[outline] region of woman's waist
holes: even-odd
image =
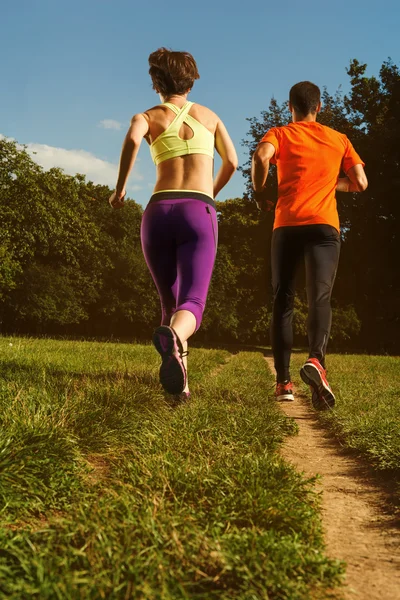
[[[192,160],[188,161],[186,157],[180,157],[175,159],[171,159],[159,164],[156,170],[157,176],[154,188],[154,192],[172,189],[182,190],[187,189],[198,190],[209,195],[213,196],[213,162],[210,158],[199,155],[191,156]]]
[[[154,191],[150,199],[149,204],[158,203],[181,203],[187,201],[202,201],[215,209],[216,207],[214,199],[208,194],[201,190],[187,189],[166,189]]]

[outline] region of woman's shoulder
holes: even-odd
[[[201,115],[205,116],[209,118],[214,118],[215,120],[219,120],[219,118],[217,114],[209,108],[203,105],[193,102],[191,107],[190,110],[190,114],[195,117],[197,112],[200,116]]]
[[[155,114],[158,112],[164,112],[168,109],[164,106],[165,105],[159,104],[147,109],[140,114],[143,114],[146,118],[146,116],[150,116]]]
[[[211,133],[215,134],[220,120],[217,114],[213,111],[207,107],[194,102],[189,111],[189,115],[197,121],[206,127]]]

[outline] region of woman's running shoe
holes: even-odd
[[[186,402],[190,400],[191,396],[190,392],[185,392],[185,391],[174,396],[174,401],[178,403],[182,403]]]
[[[153,344],[161,356],[162,360],[159,373],[160,382],[164,389],[168,393],[176,395],[182,393],[186,385],[186,370],[182,360],[183,350],[182,343],[173,329],[168,326],[161,326],[155,329],[153,336]]]
[[[282,383],[277,383],[276,386],[275,397],[277,401],[294,401],[293,387],[292,383],[289,381],[290,382]]]
[[[311,387],[312,391],[312,403],[314,408],[321,410],[331,409],[335,404],[335,397],[327,380],[326,375],[326,371],[316,358],[309,358],[300,370],[300,376],[305,383]]]

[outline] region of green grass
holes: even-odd
[[[191,349],[190,378],[193,401],[175,406],[163,393],[158,383],[158,358],[152,346],[4,338],[0,340],[1,375],[0,380],[0,599],[121,599],[166,600],[195,599],[252,600],[329,598],[331,588],[340,582],[343,566],[326,558],[318,512],[319,498],[313,490],[313,482],[305,480],[281,459],[277,451],[284,436],[295,433],[295,427],[267,395],[274,381],[260,354],[242,352],[234,355],[222,350]]]
[[[348,448],[354,449],[366,457],[375,469],[392,474],[400,479],[400,357],[357,355],[329,355],[327,359],[328,378],[336,397],[336,405],[334,411],[320,413],[322,420],[329,425]],[[299,369],[307,355],[293,355],[294,369]],[[303,391],[308,388],[302,383]]]

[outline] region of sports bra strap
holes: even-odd
[[[180,110],[177,106],[173,104],[168,102],[164,102],[163,105],[164,106],[165,106],[172,110],[176,115],[178,114]],[[184,107],[186,105],[185,103]]]
[[[170,103],[164,103],[164,105],[171,109],[175,114],[176,115],[172,122],[170,123],[169,128],[173,125],[177,125],[177,123],[183,123],[190,109],[193,104],[192,102],[187,101],[180,109],[176,106]]]

